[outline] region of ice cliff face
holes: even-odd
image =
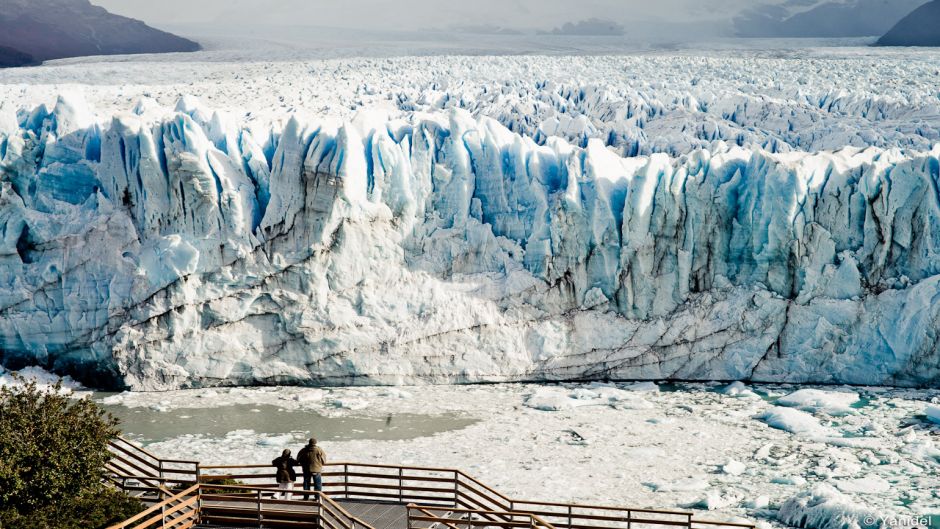
[[[540,145],[494,121],[453,110],[392,121],[366,113],[350,123],[306,123],[298,119],[264,130],[249,128],[184,98],[172,114],[145,106],[100,123],[81,103],[63,97],[53,109],[0,115],[0,360],[9,365],[38,363],[109,384],[146,390],[224,384],[458,382],[581,378],[724,379],[936,386],[940,369],[940,188],[940,146],[927,151],[845,149],[832,153],[778,153],[720,143],[682,156],[620,157],[598,140],[588,140],[584,148],[550,137]]]

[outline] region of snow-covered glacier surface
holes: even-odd
[[[228,108],[217,110],[189,96],[168,104],[169,89],[132,92],[124,109],[100,104],[102,89],[53,86],[16,94],[15,84],[6,86],[0,121],[0,348],[3,363],[51,366],[95,382],[148,390],[211,385],[297,383],[338,384],[590,379],[706,379],[936,386],[940,369],[940,303],[940,189],[939,104],[927,77],[900,83],[889,96],[799,86],[850,75],[837,67],[852,61],[764,61],[778,73],[759,77],[760,60],[739,61],[752,87],[730,76],[733,59],[607,59],[640,69],[662,62],[667,78],[695,87],[722,71],[734,90],[676,87],[624,75],[602,89],[513,80],[494,85],[485,78],[463,92],[422,78],[385,87],[355,86],[365,102],[311,113],[316,97],[279,115],[261,95],[264,119]],[[550,76],[565,63],[544,58],[475,58],[471,64],[514,64],[507,77],[544,62],[537,75]],[[408,60],[473,72],[467,59],[429,58]],[[368,63],[376,78],[396,64],[392,60]],[[780,99],[765,97],[752,85],[775,86]],[[908,62],[911,68],[929,77],[929,63]],[[32,99],[45,92],[60,94],[44,105]],[[563,59],[593,66],[601,58]]]

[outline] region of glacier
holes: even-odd
[[[926,143],[806,152],[755,141],[726,142],[721,137],[674,152],[650,152],[637,143],[614,143],[593,135],[574,141],[543,129],[510,130],[503,121],[447,105],[394,117],[380,110],[362,111],[347,120],[292,118],[279,122],[248,122],[184,96],[173,110],[142,101],[132,110],[101,118],[76,96],[63,95],[56,104],[18,112],[0,106],[0,362],[6,365],[42,365],[97,386],[152,390],[242,384],[393,384],[595,379],[739,380],[937,387],[940,373],[940,249],[940,146]]]

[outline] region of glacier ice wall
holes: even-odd
[[[663,154],[623,159],[596,138],[579,147],[553,136],[537,142],[492,120],[455,109],[390,121],[378,113],[363,113],[351,122],[308,123],[296,118],[267,128],[241,126],[236,120],[184,98],[173,112],[155,113],[143,106],[100,123],[80,102],[64,97],[53,107],[0,115],[0,358],[8,366],[39,363],[102,385],[152,390],[210,385],[296,383],[337,384],[552,380],[576,378],[709,379],[937,386],[940,373],[940,147],[917,151],[846,148],[835,152],[777,153],[719,142],[676,158]]]

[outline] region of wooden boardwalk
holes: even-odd
[[[358,518],[370,526],[374,529],[407,529],[408,525],[408,510],[406,506],[402,504],[392,503],[385,503],[361,501],[340,501],[336,502],[344,508],[352,515]]]
[[[240,529],[249,528],[272,529],[576,529],[755,529],[755,525],[701,519],[689,511],[668,510],[514,499],[502,494],[460,470],[452,469],[338,462],[326,465],[323,474],[324,492],[310,493],[308,498],[295,486],[290,500],[276,498],[273,469],[270,465],[240,465],[208,466],[192,461],[161,459],[128,441],[120,439],[111,444],[113,458],[106,468],[108,482],[128,493],[138,495],[153,505],[148,510],[108,529],[176,529],[211,528]]]

